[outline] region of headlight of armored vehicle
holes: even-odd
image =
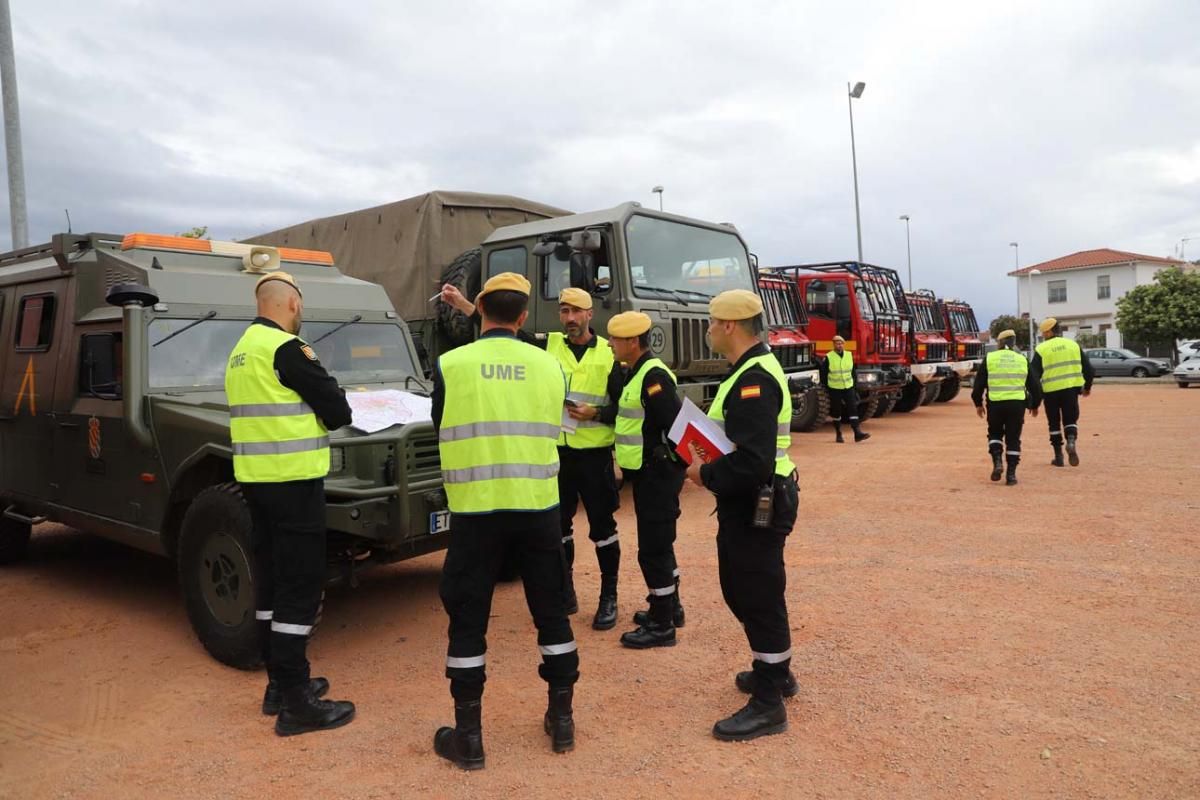
[[[344,448],[340,447],[330,447],[330,474],[334,474],[342,472],[345,466]]]

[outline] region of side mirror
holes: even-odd
[[[533,255],[541,257],[547,256],[555,252],[556,247],[558,247],[560,243],[553,241],[539,241],[532,249]]]

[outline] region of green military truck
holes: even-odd
[[[227,356],[256,313],[253,289],[261,271],[282,267],[299,281],[306,301],[303,334],[328,370],[348,389],[398,389],[428,394],[411,333],[380,286],[339,273],[330,254],[145,234],[113,235],[55,235],[50,243],[0,255],[0,563],[15,562],[25,554],[33,525],[49,519],[175,560],[190,619],[201,642],[220,662],[249,669],[260,663],[254,600],[255,570],[249,514],[232,473],[229,411],[223,385]],[[330,580],[354,582],[357,569],[427,553],[445,546],[449,520],[432,422],[415,420],[368,435],[348,427],[331,433],[331,472],[326,482]]]
[[[386,205],[315,220],[250,238],[247,242],[330,251],[345,273],[383,284],[397,308],[413,328],[424,368],[430,370],[438,354],[472,339],[470,321],[432,297],[444,281],[458,285],[471,300],[488,277],[507,270],[527,276],[533,288],[527,329],[537,334],[560,330],[557,297],[567,285],[588,290],[595,298],[594,328],[603,335],[610,316],[634,309],[651,316],[650,347],[654,354],[666,362],[679,377],[681,391],[702,407],[710,401],[729,364],[712,351],[707,340],[708,299],[729,288],[756,290],[755,272],[744,240],[733,225],[708,222],[650,209],[630,201],[609,209],[577,214],[517,197],[460,192],[435,192]]]

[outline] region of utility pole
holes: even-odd
[[[11,227],[12,249],[16,250],[28,247],[28,224],[21,138],[18,92],[9,0],[0,0],[0,81],[2,85],[2,96],[7,164]]]

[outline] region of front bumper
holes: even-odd
[[[866,395],[899,391],[910,381],[911,375],[907,367],[900,365],[887,365],[882,367],[865,368],[861,366],[857,367],[857,376],[858,380],[855,388],[859,395]]]
[[[943,362],[935,363],[920,363],[914,364],[910,367],[913,378],[922,384],[927,384],[931,382],[941,382],[955,374],[951,364]]]
[[[1176,371],[1171,373],[1172,377],[1176,382],[1183,383],[1200,383],[1200,371]]]
[[[961,378],[966,378],[978,372],[981,363],[981,359],[967,360],[954,362],[950,365],[953,371]]]

